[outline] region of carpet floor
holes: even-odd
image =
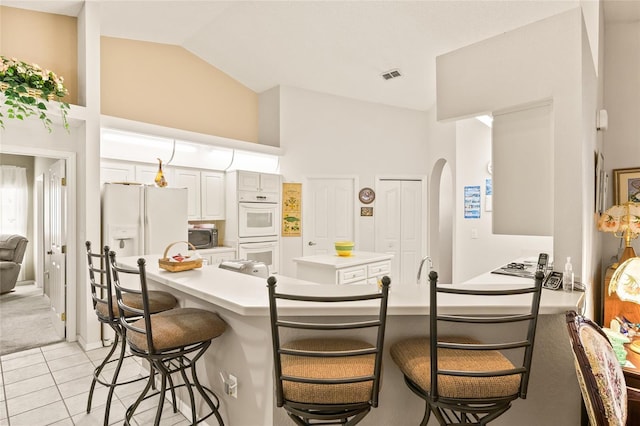
[[[64,340],[55,333],[52,323],[48,298],[43,295],[43,290],[32,283],[26,284],[18,284],[12,292],[0,295],[0,355],[4,355],[57,342]]]

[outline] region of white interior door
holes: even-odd
[[[421,180],[392,180],[383,179],[378,182],[377,186],[375,222],[375,242],[376,252],[393,254],[391,274],[392,282],[406,284],[415,282],[418,268],[422,255],[425,240],[423,234],[424,217],[422,209],[423,189]]]
[[[65,338],[66,320],[66,249],[67,245],[66,238],[66,183],[65,160],[59,160],[49,168],[48,201],[48,212],[45,232],[48,236],[49,244],[47,255],[47,268],[49,279],[49,295],[51,306],[52,321],[54,329],[61,338]]]
[[[354,178],[308,178],[306,188],[303,206],[304,223],[303,228],[303,255],[308,255],[334,253],[334,241],[344,240],[355,241],[355,227],[354,204],[355,182]]]

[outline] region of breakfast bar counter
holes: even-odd
[[[277,408],[274,402],[271,339],[266,279],[209,266],[193,270],[175,273],[159,269],[157,260],[160,256],[145,256],[147,263],[147,277],[150,287],[171,292],[179,301],[181,307],[199,307],[217,312],[229,325],[228,331],[214,341],[207,353],[200,377],[220,396],[222,416],[228,426],[290,425],[290,421],[282,409]],[[565,311],[576,307],[580,294],[545,290],[542,296],[528,397],[514,402],[514,406],[492,424],[499,425],[579,424],[580,398],[564,318]],[[428,334],[429,301],[427,285],[396,283],[392,280],[388,309],[383,376],[379,407],[362,421],[364,425],[418,424],[423,414],[424,402],[412,394],[404,384],[402,375],[390,359],[387,349],[396,341],[413,335]],[[325,285],[290,277],[277,276],[279,291],[322,295],[364,292],[367,285]],[[285,301],[278,310],[293,317],[314,316],[328,316],[349,317],[374,314],[375,306],[356,309],[348,305],[339,307],[322,305],[303,307],[292,301]],[[468,302],[441,297],[438,304],[450,312],[511,312],[515,307],[529,304],[521,296],[512,296],[501,303]],[[514,285],[527,279],[491,275],[461,285],[489,287]],[[232,374],[238,378],[238,399],[224,394],[220,374]],[[117,259],[124,266],[136,267],[137,256]],[[452,328],[451,334],[470,332]]]

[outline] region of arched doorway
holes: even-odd
[[[439,282],[446,283],[453,283],[453,226],[454,220],[453,177],[451,168],[446,160],[441,158],[435,163],[430,177],[429,204],[429,253],[432,259],[434,267],[439,276]]]

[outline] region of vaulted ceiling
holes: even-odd
[[[180,45],[258,93],[278,85],[291,86],[379,103],[420,110],[430,109],[435,103],[435,58],[439,55],[579,6],[579,0],[365,1],[254,1],[167,0],[149,1],[91,0],[100,3],[101,35]],[[77,16],[81,9],[83,1],[59,1],[3,0],[4,5]],[[606,0],[605,17],[611,20],[640,20],[640,2]],[[386,80],[380,75],[392,69],[399,69],[402,77]]]

